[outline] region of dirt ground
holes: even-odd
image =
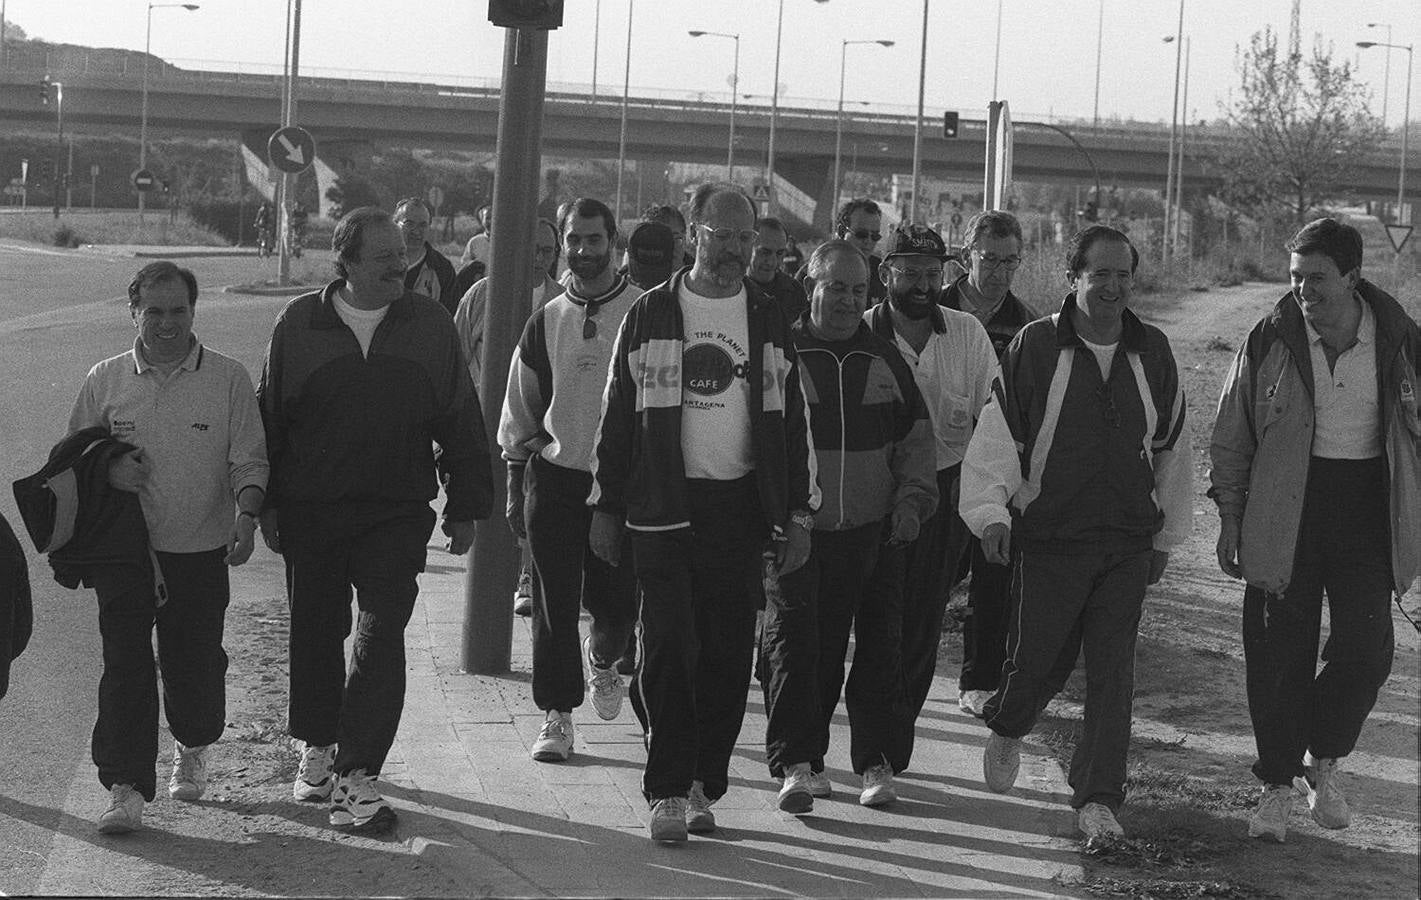
[[[1346,831],[1324,831],[1311,821],[1303,804],[1294,813],[1286,845],[1247,840],[1245,822],[1258,788],[1248,771],[1254,748],[1244,695],[1240,626],[1242,587],[1217,571],[1213,548],[1218,522],[1203,492],[1207,484],[1206,450],[1214,403],[1234,348],[1249,326],[1283,291],[1279,285],[1246,285],[1187,295],[1173,302],[1147,298],[1142,314],[1170,334],[1189,398],[1198,480],[1195,534],[1148,600],[1139,643],[1130,796],[1121,819],[1131,838],[1107,852],[1087,855],[1085,882],[1060,886],[1064,894],[1139,897],[1415,897],[1417,893],[1417,809],[1418,641],[1414,629],[1397,613],[1397,661],[1347,770],[1355,822]],[[347,895],[456,895],[464,892],[448,876],[423,863],[413,843],[341,837],[332,845],[322,806],[294,808],[287,798],[295,763],[284,733],[286,615],[279,596],[235,597],[227,620],[231,657],[228,740],[242,743],[215,763],[210,803],[240,812],[243,833],[204,836],[232,849],[207,860],[204,883],[185,883],[181,893],[224,894],[243,884],[253,893]],[[1067,757],[1078,723],[1082,684],[1078,673],[1031,737]],[[224,817],[181,815],[180,805],[154,804],[187,821],[154,824],[191,833]],[[955,671],[960,661],[960,639],[945,635],[940,670]],[[280,843],[281,871],[263,871],[261,845]],[[1421,617],[1421,592],[1414,588],[1403,603],[1414,618]]]
[[[1354,814],[1350,829],[1328,832],[1312,822],[1304,802],[1297,802],[1284,846],[1246,838],[1246,823],[1259,789],[1248,768],[1256,757],[1245,695],[1241,631],[1242,585],[1220,573],[1215,560],[1216,514],[1204,493],[1208,485],[1207,449],[1217,396],[1234,351],[1251,324],[1285,291],[1285,285],[1251,285],[1188,294],[1173,303],[1147,299],[1141,314],[1169,334],[1189,401],[1197,480],[1194,533],[1147,600],[1137,653],[1129,796],[1121,818],[1129,839],[1115,848],[1087,854],[1085,884],[1077,885],[1091,895],[1137,897],[1416,897],[1418,893],[1417,768],[1418,730],[1418,638],[1413,626],[1392,605],[1397,647],[1392,673],[1363,732],[1356,752],[1344,763],[1345,783]],[[1032,736],[1068,761],[1079,719],[1084,684],[1079,669],[1061,697],[1052,705]],[[946,636],[940,666],[953,666],[960,657],[960,640]],[[1402,600],[1412,619],[1421,619],[1421,588],[1418,584]]]

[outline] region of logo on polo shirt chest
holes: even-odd
[[[201,432],[205,432],[209,430],[210,427],[207,423],[193,422],[190,427],[194,430]]]

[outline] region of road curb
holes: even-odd
[[[248,257],[257,255],[255,248],[229,247],[206,247],[184,246],[166,247],[142,245],[100,245],[86,244],[77,249],[88,253],[136,258],[175,259],[209,257]]]
[[[225,293],[243,294],[263,296],[293,296],[320,289],[324,285],[226,285],[221,290]]]

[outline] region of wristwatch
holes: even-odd
[[[791,512],[788,518],[789,522],[798,526],[808,532],[813,531],[814,521],[814,517],[812,513],[800,511],[802,512]]]

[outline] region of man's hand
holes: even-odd
[[[595,555],[609,565],[619,566],[622,524],[613,514],[598,510],[593,513],[589,536],[589,543]]]
[[[257,525],[255,517],[247,515],[237,514],[227,544],[227,553],[224,558],[224,563],[233,567],[243,565],[250,557],[254,548]]]
[[[793,573],[805,564],[810,554],[811,544],[811,536],[810,531],[790,521],[786,525],[784,531],[787,540],[776,542],[776,561],[778,568],[778,574],[782,577]]]
[[[276,509],[266,508],[260,513],[260,529],[265,545],[274,553],[281,554],[281,545],[277,514]]]
[[[984,556],[988,562],[1003,565],[1009,564],[1011,540],[1009,525],[1001,523],[994,523],[989,525],[984,529],[981,539],[981,544]]]
[[[445,548],[451,555],[462,556],[468,553],[474,541],[475,536],[476,524],[474,520],[448,521],[444,522],[444,528],[449,537]]]
[[[143,457],[141,448],[115,459],[109,465],[107,479],[110,486],[118,490],[135,493],[139,491],[148,481],[150,470],[147,460]]]
[[[1157,584],[1161,579],[1167,567],[1170,556],[1169,551],[1154,550],[1152,556],[1149,577],[1147,584],[1152,585]]]
[[[525,497],[523,485],[523,467],[510,465],[508,469],[507,488],[506,519],[511,530],[518,538],[523,539],[527,538],[525,518]]]
[[[904,505],[900,504],[893,509],[891,516],[890,534],[888,540],[889,544],[895,546],[905,545],[916,540],[920,532],[920,522],[916,514]]]
[[[1220,532],[1216,546],[1217,559],[1221,570],[1232,578],[1241,578],[1241,568],[1239,564],[1240,536],[1241,526],[1239,520],[1229,517],[1223,517],[1220,523]]]

